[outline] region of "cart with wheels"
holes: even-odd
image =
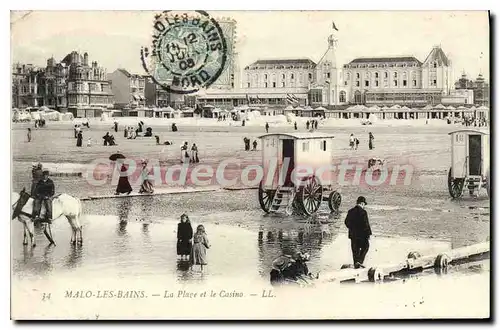
[[[456,199],[462,197],[464,190],[468,190],[470,195],[479,195],[480,189],[485,188],[488,195],[490,194],[490,175],[489,144],[489,133],[477,130],[460,130],[449,133],[451,140],[451,166],[448,172],[448,189],[452,198]]]
[[[333,188],[331,171],[333,135],[324,133],[274,133],[261,136],[262,144],[262,157],[264,177],[260,183],[258,191],[258,197],[261,208],[267,213],[284,212],[289,215],[294,213],[309,216],[315,214],[323,201],[327,202],[331,212],[338,212],[342,198],[340,192]]]

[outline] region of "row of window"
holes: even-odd
[[[416,62],[414,63],[386,63],[378,64],[380,63],[375,64],[375,63],[364,64],[360,64],[344,65],[344,68],[378,68],[399,67],[404,67],[402,68],[409,67],[417,67],[419,66]]]
[[[347,68],[377,68],[398,67],[419,67],[419,64],[415,62],[411,63],[385,63],[379,64],[380,63],[359,64],[345,65],[342,67]],[[437,68],[438,67],[438,63],[434,61],[429,63],[429,67],[433,68]]]
[[[402,81],[402,86],[404,87],[408,87],[408,81],[404,78]],[[366,87],[370,87],[370,82],[369,80],[365,80],[363,86]],[[398,80],[393,80],[392,83],[392,87],[398,87]],[[358,79],[356,82],[355,80],[355,87],[361,87],[361,83]],[[383,83],[383,87],[389,87],[388,80],[384,80]],[[380,83],[377,79],[374,83],[374,87],[380,87]],[[417,87],[417,80],[412,80],[412,87]],[[344,84],[346,86],[348,85],[348,81],[345,81]],[[436,82],[435,79],[434,82]]]
[[[268,80],[272,80],[270,81],[275,82],[277,81],[277,75],[275,74],[270,75],[266,74],[261,75],[261,77],[264,82],[268,82]],[[293,72],[288,74],[288,79],[290,80],[294,80],[298,75],[298,80],[302,82],[303,78],[303,74],[301,73],[300,73],[296,76]],[[250,82],[251,80],[256,81],[259,79],[259,76],[256,74],[253,75],[247,74],[247,81]],[[281,73],[279,76],[281,80],[285,80],[287,75],[285,73]],[[308,78],[310,81],[314,78],[312,73],[308,73]]]
[[[384,79],[388,79],[389,77],[389,72],[385,70],[382,75]],[[416,80],[417,75],[415,72],[411,72],[411,76],[413,80]],[[354,74],[356,79],[360,79],[362,75],[358,72]],[[398,78],[398,72],[392,72],[392,76],[394,79]],[[380,73],[378,72],[373,73],[375,79],[377,79],[380,77]],[[401,75],[404,79],[408,77],[408,73],[404,71]],[[368,78],[372,77],[370,72],[366,72],[364,76],[366,77],[364,78]],[[349,72],[347,72],[346,75],[346,80],[351,80],[351,76]]]
[[[314,69],[314,66],[303,66],[285,65],[278,65],[274,66],[251,66],[244,69],[249,70],[271,70],[290,69],[301,69],[303,70]]]

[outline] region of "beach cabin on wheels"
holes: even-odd
[[[260,136],[262,148],[262,161],[264,176],[259,186],[258,195],[260,206],[267,213],[273,213],[283,210],[289,215],[293,213],[309,216],[317,212],[322,201],[327,201],[332,212],[338,211],[341,203],[341,197],[340,193],[332,189],[332,173],[330,168],[332,160],[332,149],[334,136],[326,133],[273,133]],[[320,168],[327,169],[322,172],[316,170]]]
[[[477,130],[459,130],[448,133],[451,137],[451,166],[448,173],[448,186],[450,195],[454,198],[461,198],[464,188],[468,188],[470,195],[478,193],[482,187],[486,188],[489,197],[490,190],[490,182],[489,133]]]

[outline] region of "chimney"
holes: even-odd
[[[86,51],[84,54],[84,63],[82,63],[86,66],[88,66],[88,54]]]

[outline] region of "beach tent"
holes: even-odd
[[[429,104],[427,105],[423,108],[421,109],[424,110],[432,110],[433,109],[432,105]]]
[[[434,109],[441,110],[445,110],[446,108],[444,105],[440,104],[439,104],[435,106]]]

